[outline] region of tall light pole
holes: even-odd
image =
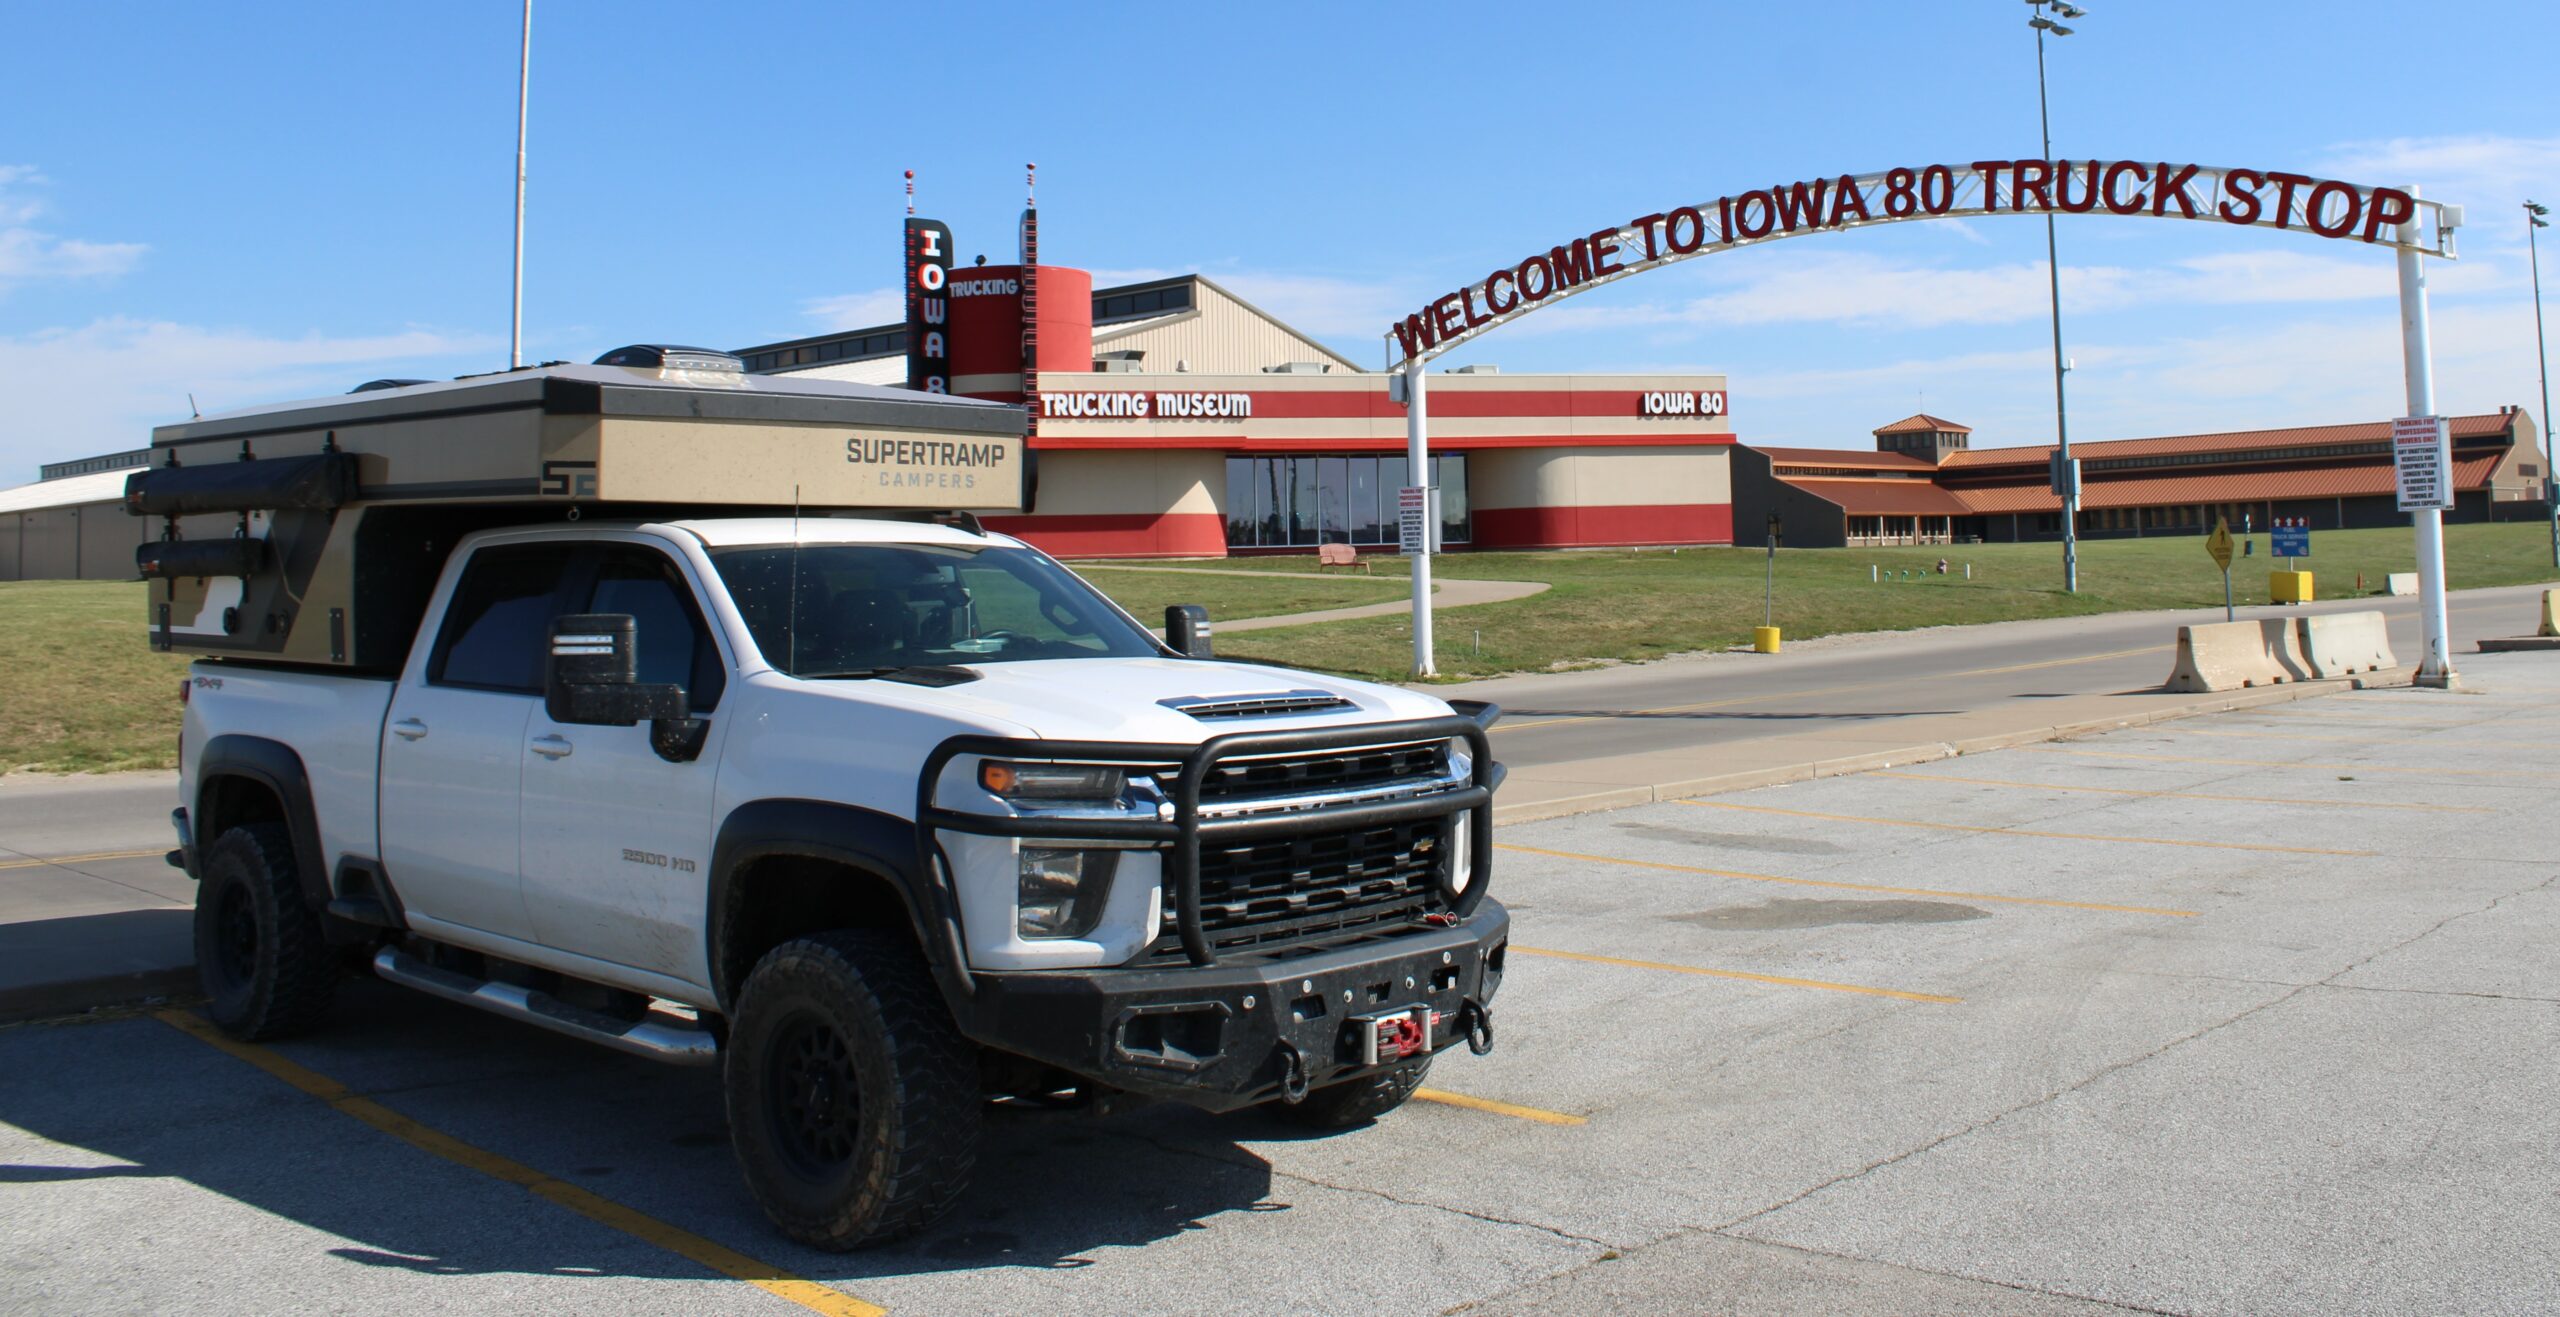
[[[2554,470],[2548,383],[2547,352],[2544,340],[2538,269],[2538,244],[2535,231],[2550,226],[2543,217],[2549,213],[2547,207],[2527,199],[2524,203],[2527,214],[2537,337],[2537,355],[2540,368],[2542,413],[2539,419],[2542,428],[2541,443],[2545,480],[2547,512],[2550,516],[2554,567],[2560,567],[2560,470]]]
[[[513,275],[513,294],[511,304],[510,369],[521,367],[522,303],[526,166],[526,130],[529,93],[530,28],[534,0],[524,0],[520,68],[519,129],[516,159]]]
[[[2059,314],[2058,263],[2052,210],[2046,209],[2049,287],[2051,303],[2057,442],[2055,469],[2056,483],[2061,486],[2065,586],[2067,593],[2077,591],[2077,550],[2076,521],[2080,503],[2077,473],[2070,456],[2064,381],[2067,367],[2063,352]],[[2066,0],[2026,0],[2037,11],[2029,22],[2036,35],[2040,125],[2044,159],[2052,160],[2045,74],[2045,34],[2064,37],[2075,31],[2055,19],[2078,20],[2088,12]],[[2049,4],[2055,17],[2047,17],[2044,11]]]

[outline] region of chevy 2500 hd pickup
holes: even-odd
[[[1027,507],[1031,480],[1018,409],[855,386],[747,378],[711,354],[640,348],[607,362],[413,386],[164,427],[127,503],[168,530],[142,552],[156,645],[198,654],[186,687],[176,861],[198,880],[197,951],[212,1019],[244,1039],[316,1027],[351,969],[566,1034],[675,1063],[721,1064],[733,1142],[749,1188],[776,1225],[805,1244],[844,1249],[912,1233],[945,1211],[967,1184],[986,1103],[1175,1100],[1218,1111],[1258,1104],[1324,1128],[1364,1123],[1405,1101],[1443,1048],[1489,1049],[1508,918],[1490,898],[1491,710],[1401,689],[1218,660],[1163,640],[1036,548],[925,506]]]

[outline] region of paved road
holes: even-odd
[[[953,1219],[903,1247],[846,1257],[790,1249],[763,1226],[728,1160],[717,1079],[598,1051],[374,983],[351,984],[326,1028],[271,1050],[219,1046],[178,1016],[0,1029],[0,1311],[453,1311],[1342,1314],[1561,1313],[2523,1314],[2560,1312],[2560,1112],[2548,1095],[2560,1062],[2560,874],[2543,820],[2560,790],[2560,663],[2520,653],[2466,661],[2479,694],[2373,690],[1878,773],[1505,828],[1499,889],[1516,919],[1495,1055],[1437,1065],[1434,1099],[1335,1138],[1296,1137],[1268,1120],[1153,1109],[1095,1123],[1001,1125]]]
[[[1496,747],[1514,770],[1709,747],[1820,728],[1891,743],[1918,739],[1900,725],[1957,713],[1994,714],[2068,696],[2156,689],[2170,669],[2176,626],[2223,620],[2220,609],[2097,616],[1866,635],[1791,647],[1779,656],[1713,655],[1580,673],[1503,678],[1434,689],[1440,693],[1495,701],[1508,711]],[[2448,607],[2458,672],[2478,637],[2532,633],[2541,585],[2456,592]],[[2304,609],[2247,608],[2244,618],[2380,608],[2390,620],[2393,644],[2403,663],[2414,664],[2420,652],[2415,598],[2378,598],[2313,604]]]

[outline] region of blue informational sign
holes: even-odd
[[[2276,518],[2270,527],[2271,555],[2294,558],[2311,556],[2309,526],[2306,518]]]

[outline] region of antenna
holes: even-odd
[[[201,419],[201,411],[191,391],[187,395],[189,401],[191,413],[191,419]]]
[[[1026,206],[1036,206],[1036,163],[1026,163]]]
[[[914,170],[904,170],[906,201],[906,213],[908,217],[913,217],[915,213],[914,194]]]
[[[798,589],[800,578],[800,508],[801,486],[795,482],[792,509],[792,554],[789,570],[787,613],[787,657],[791,674],[796,677],[798,673],[797,649],[798,635],[796,622]]]

